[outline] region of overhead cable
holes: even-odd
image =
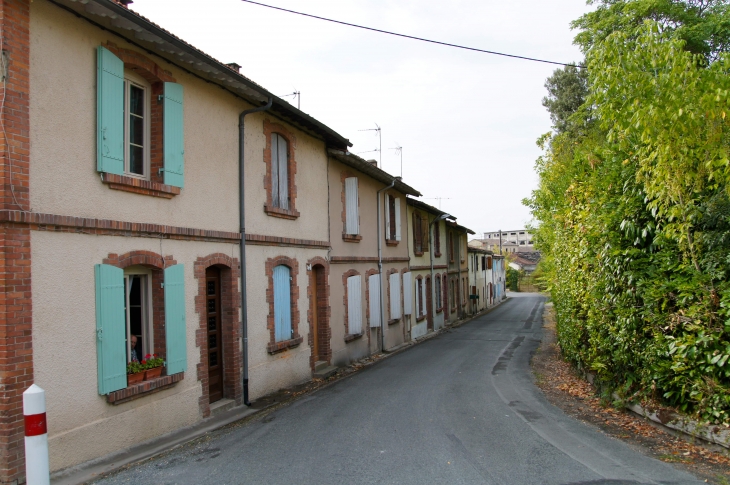
[[[357,28],[400,37],[461,49],[518,59],[564,66],[571,66],[581,68],[585,68],[585,66],[573,63],[565,63],[504,53],[482,49],[455,44],[428,39],[374,28],[346,22],[327,18],[262,3],[251,0],[240,0],[243,2],[257,5],[269,8],[299,15]]]

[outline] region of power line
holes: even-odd
[[[451,47],[478,52],[507,57],[518,59],[564,66],[573,66],[581,68],[585,68],[585,66],[571,63],[565,63],[534,58],[510,54],[487,50],[444,42],[393,32],[341,21],[318,16],[288,9],[265,4],[251,0],[240,0],[244,2],[282,11],[312,18],[348,26],[415,40]]]

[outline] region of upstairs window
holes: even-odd
[[[346,213],[345,220],[345,235],[359,235],[359,210],[358,187],[358,181],[357,177],[349,177],[345,179],[345,209]]]
[[[413,228],[414,248],[414,252],[418,254],[423,254],[422,233],[422,220],[420,214],[417,212],[413,212]]]
[[[438,223],[436,223],[433,228],[433,239],[435,256],[437,256],[437,257],[441,255],[440,240],[440,228]]]
[[[272,206],[276,208],[287,210],[289,209],[289,160],[289,150],[287,140],[281,135],[277,133],[272,133],[271,138],[271,175],[272,179],[271,184],[271,194]]]
[[[393,241],[401,241],[400,199],[389,194],[386,194],[385,221],[385,234],[386,240]]]
[[[124,88],[124,111],[125,117],[124,122],[125,174],[136,177],[149,178],[150,116],[150,93],[151,89],[148,83],[142,78],[129,71],[125,71]]]

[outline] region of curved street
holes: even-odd
[[[537,294],[516,294],[491,312],[429,340],[258,419],[220,431],[95,483],[182,484],[339,484],[352,483],[415,484],[443,483],[454,484],[689,484],[702,482],[667,464],[645,456],[621,442],[606,436],[596,429],[571,418],[548,403],[533,383],[529,360],[540,341],[544,299]]]

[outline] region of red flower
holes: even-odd
[[[145,365],[146,365],[147,361],[146,363],[146,360],[142,360],[140,363],[140,364]]]
[[[145,357],[145,359],[150,359],[152,356],[149,354],[148,353]]]

